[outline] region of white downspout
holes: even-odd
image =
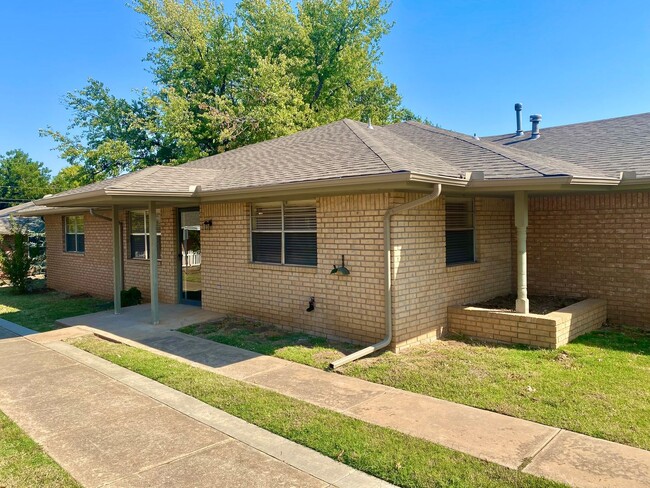
[[[392,312],[392,269],[391,218],[394,215],[411,209],[434,200],[440,196],[442,189],[442,184],[436,184],[434,191],[430,194],[415,200],[389,209],[385,212],[384,219],[384,271],[385,289],[384,293],[385,307],[385,337],[379,342],[337,360],[330,364],[330,369],[335,369],[345,364],[373,353],[390,345],[393,337]]]

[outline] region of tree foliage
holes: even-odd
[[[135,0],[132,7],[146,18],[147,34],[153,46],[146,59],[154,76],[155,88],[149,91],[141,91],[133,101],[117,98],[99,81],[91,79],[85,88],[68,94],[65,103],[72,113],[70,125],[65,133],[49,128],[42,133],[53,138],[62,157],[73,164],[83,166],[86,179],[93,180],[154,164],[175,164],[345,118],[370,119],[379,124],[415,117],[403,107],[395,85],[388,82],[379,70],[381,40],[392,27],[385,19],[389,6],[381,0],[300,0],[293,6],[291,0],[241,0],[232,15],[210,0]]]
[[[28,278],[33,259],[30,252],[28,233],[14,222],[12,225],[12,234],[10,234],[11,239],[8,245],[3,246],[0,250],[0,268],[9,281],[15,291],[22,294],[28,292]]]
[[[53,193],[57,193],[79,187],[92,182],[88,175],[86,173],[84,167],[79,164],[73,164],[62,168],[57,175],[53,177],[50,183],[51,190]]]
[[[27,201],[40,198],[49,192],[49,188],[50,170],[45,167],[43,163],[32,160],[26,152],[18,149],[11,150],[0,156],[0,208],[4,208]]]

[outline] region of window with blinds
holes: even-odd
[[[129,237],[130,257],[133,259],[149,259],[149,233],[148,211],[131,211],[129,214]],[[158,260],[161,256],[161,244],[160,221],[160,215],[157,213],[157,242]]]
[[[74,216],[67,216],[64,218],[65,236],[65,251],[71,253],[85,253],[85,243],[84,220],[83,215],[76,215]]]
[[[251,230],[252,258],[253,262],[309,266],[317,266],[317,256],[316,208],[314,202],[288,202],[286,203],[260,204],[252,206]]]
[[[465,263],[475,262],[475,239],[474,216],[474,204],[473,199],[455,199],[447,198],[446,203],[446,264],[451,265]]]

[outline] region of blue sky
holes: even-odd
[[[480,135],[509,132],[514,129],[514,102],[524,103],[524,115],[542,113],[542,127],[650,111],[650,2],[625,0],[613,1],[546,0],[542,1],[395,0],[389,16],[396,24],[382,44],[384,52],[382,71],[397,85],[407,107],[445,128]],[[57,172],[64,164],[52,150],[52,141],[38,137],[38,130],[49,125],[62,131],[67,125],[69,115],[60,101],[66,92],[83,87],[90,76],[106,83],[116,95],[128,97],[133,89],[145,87],[151,79],[142,60],[149,47],[144,37],[143,19],[125,5],[125,0],[63,0],[34,0],[27,2],[0,2],[0,153],[19,147]],[[235,2],[225,1],[227,10]]]

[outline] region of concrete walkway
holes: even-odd
[[[250,487],[386,487],[390,485],[209,406],[193,398],[59,341],[62,336],[85,335],[89,331],[73,329],[22,337],[0,339],[0,408],[48,452],[66,470],[85,487]]]
[[[63,320],[65,325],[86,325],[102,329],[107,337],[169,356],[232,378],[244,381],[379,425],[387,427],[515,469],[584,488],[613,487],[645,488],[650,486],[650,452],[527,421],[392,388],[324,371],[183,334],[166,328],[133,321],[126,316],[113,316],[111,321],[102,313]]]

